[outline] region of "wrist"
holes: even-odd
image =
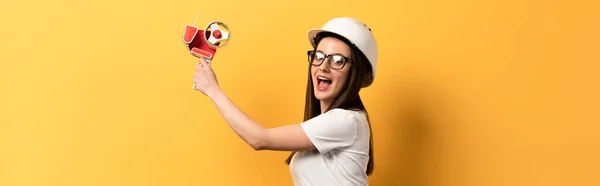
[[[221,94],[223,93],[222,90],[218,87],[215,88],[210,91],[206,92],[206,94],[209,98],[213,100]]]

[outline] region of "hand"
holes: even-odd
[[[219,90],[218,82],[217,81],[216,76],[211,67],[205,60],[202,56],[200,59],[200,63],[196,65],[196,72],[194,73],[194,77],[193,81],[196,88],[195,89],[210,97],[215,92]]]

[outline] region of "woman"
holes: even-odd
[[[373,170],[372,136],[367,112],[359,96],[360,89],[369,86],[373,83],[377,58],[377,45],[369,27],[353,18],[334,18],[328,22],[320,29],[310,30],[308,34],[313,50],[307,52],[309,65],[309,71],[304,118],[304,123],[288,125],[272,128],[265,128],[248,116],[235,105],[219,87],[214,73],[210,66],[202,59],[196,67],[197,71],[194,78],[196,89],[208,96],[213,102],[231,128],[246,142],[256,150],[266,150],[293,151],[285,163],[289,164],[293,179],[295,185],[368,185],[368,176]]]

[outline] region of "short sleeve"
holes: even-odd
[[[320,153],[325,153],[331,150],[341,148],[347,147],[353,144],[356,138],[358,127],[353,115],[348,111],[341,109],[334,109],[329,111],[304,122],[301,125],[304,131],[310,140]]]

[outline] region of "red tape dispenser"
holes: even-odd
[[[216,21],[211,23],[206,26],[204,30],[200,30],[194,25],[197,19],[197,16],[196,19],[192,25],[186,24],[182,38],[184,43],[192,55],[199,58],[204,57],[209,65],[215,54],[217,48],[223,47],[228,41],[230,37],[230,31],[229,27],[225,24],[221,22]]]

